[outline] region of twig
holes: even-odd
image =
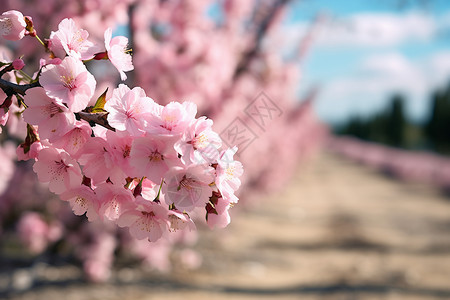
[[[41,86],[39,82],[34,82],[29,84],[21,85],[16,84],[0,78],[0,89],[1,89],[6,93],[4,94],[11,95],[16,94],[25,95],[25,94],[28,89]]]
[[[116,131],[114,130],[116,129],[109,125],[107,118],[108,112],[91,113],[85,112],[79,112],[75,114],[75,115],[84,120],[90,123],[94,123],[104,127],[112,131]]]
[[[269,10],[270,12],[266,16],[260,23],[257,31],[254,37],[253,47],[252,47],[247,51],[244,54],[237,67],[233,76],[234,80],[240,77],[247,69],[254,57],[255,57],[259,54],[261,47],[261,43],[278,11],[291,0],[277,0],[272,6]]]
[[[16,84],[0,78],[0,88],[4,91],[6,95],[10,96],[19,94],[20,95],[25,95],[27,90],[31,88],[37,87],[41,87],[40,83],[37,81],[29,84],[21,85]],[[90,123],[94,123],[102,126],[110,130],[115,131],[115,129],[108,124],[107,118],[107,112],[96,113],[80,112],[75,114],[80,118]]]

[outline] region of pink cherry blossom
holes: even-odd
[[[78,187],[82,181],[82,177],[81,170],[76,160],[69,156],[69,154],[62,150],[60,151],[54,148],[43,148],[38,155],[38,161],[35,162],[33,169],[37,174],[40,181],[49,183],[49,190],[57,194],[60,194],[70,189]]]
[[[195,118],[197,112],[197,108],[195,104],[191,102],[184,102],[183,104],[176,102],[171,102],[165,106],[161,106],[150,115],[148,121],[148,125],[145,130],[150,133],[162,135],[181,135]]]
[[[121,227],[128,227],[132,236],[138,239],[147,239],[152,242],[154,242],[161,238],[165,232],[167,232],[169,226],[168,211],[162,204],[155,202],[146,200],[139,196],[136,199],[137,208],[126,211],[121,215],[117,223]]]
[[[161,139],[155,139],[151,137],[141,137],[133,140],[130,155],[130,165],[135,168],[134,174],[139,177],[145,176],[154,182],[159,183],[171,166],[176,164],[178,159],[176,153],[172,147]]]
[[[47,65],[57,65],[61,64],[62,61],[63,60],[57,57],[55,58],[41,58],[39,62],[40,69],[46,66]]]
[[[70,204],[75,215],[82,215],[85,213],[89,220],[92,221],[99,219],[98,213],[99,209],[99,201],[96,195],[93,190],[89,187],[85,185],[80,185],[72,189],[66,191],[59,196],[62,200],[70,202]]]
[[[168,214],[168,218],[170,222],[170,228],[169,228],[171,232],[176,232],[174,231],[189,229],[189,231],[194,230],[196,227],[193,221],[189,216],[187,213],[183,213],[177,210],[169,210]]]
[[[216,178],[215,183],[221,193],[223,197],[233,202],[237,202],[237,198],[234,196],[234,192],[238,189],[241,184],[239,177],[243,174],[243,168],[242,164],[238,161],[234,161],[233,158],[234,155],[237,151],[237,147],[233,147],[223,152],[218,162],[218,165],[216,171]]]
[[[130,156],[132,145],[134,138],[126,132],[117,131],[115,132],[108,130],[105,135],[106,141],[110,146],[110,150],[111,156],[115,164],[121,168],[127,176],[134,177],[130,163]]]
[[[25,153],[24,145],[22,144],[17,147],[16,152],[17,158],[20,162],[21,159],[25,161],[31,159],[36,159],[39,153],[44,147],[44,145],[40,142],[42,141],[36,141],[31,144],[27,153]]]
[[[44,68],[40,77],[40,83],[44,88],[48,96],[67,104],[68,108],[73,112],[78,112],[84,109],[88,104],[95,91],[96,83],[95,78],[87,70],[85,66],[81,61],[69,56],[63,59],[60,65],[48,65]]]
[[[132,56],[127,52],[128,42],[128,38],[121,36],[117,36],[112,39],[112,29],[108,28],[104,33],[105,45],[107,52],[108,57],[111,62],[114,66],[119,71],[122,82],[128,78],[125,73],[134,69],[132,62]]]
[[[99,215],[103,217],[103,216],[112,221],[118,220],[120,216],[124,211],[128,209],[132,209],[135,207],[133,194],[130,190],[123,187],[108,183],[105,183],[98,186],[95,191],[100,202]]]
[[[125,184],[125,175],[121,169],[114,163],[114,159],[109,144],[103,139],[98,137],[94,137],[83,147],[82,152],[78,160],[83,167],[83,171],[86,176],[90,178],[96,183],[102,182],[109,178],[113,183],[120,184]]]
[[[142,189],[140,195],[145,199],[151,201],[155,200],[156,197],[159,190],[159,185],[157,185],[150,180],[146,178],[145,177],[142,181],[141,188]],[[141,181],[141,179],[137,178],[135,178],[130,184],[129,189],[133,191],[136,187]],[[161,194],[160,197],[161,199]]]
[[[167,251],[177,243],[192,243],[194,220],[206,218],[209,227],[225,227],[230,221],[229,209],[238,199],[234,194],[241,181],[239,170],[232,171],[230,165],[240,165],[220,149],[222,142],[219,136],[212,128],[213,122],[205,117],[196,117],[198,104],[200,111],[214,117],[214,124],[219,128],[226,128],[236,114],[240,114],[261,87],[275,99],[283,100],[281,92],[287,93],[277,66],[282,64],[265,53],[255,56],[255,64],[238,75],[236,70],[245,51],[253,46],[234,37],[233,27],[225,21],[221,37],[213,37],[214,22],[205,22],[195,14],[207,6],[189,1],[169,1],[163,4],[153,3],[134,11],[133,28],[133,41],[136,45],[135,67],[126,51],[127,37],[112,37],[111,30],[103,31],[118,21],[103,14],[103,8],[91,1],[79,11],[72,11],[76,6],[60,6],[57,0],[49,0],[46,11],[54,11],[55,16],[74,17],[84,25],[76,25],[72,19],[64,19],[49,40],[42,36],[49,28],[37,27],[47,49],[46,59],[41,59],[39,68],[28,56],[33,50],[33,59],[38,53],[24,41],[17,46],[14,59],[24,54],[29,62],[28,69],[35,65],[36,69],[31,77],[39,81],[40,87],[21,72],[8,72],[2,77],[12,83],[25,84],[31,83],[32,89],[27,90],[23,107],[21,97],[14,98],[9,113],[8,127],[14,121],[29,121],[28,128],[36,130],[35,135],[27,135],[27,141],[16,150],[20,159],[36,159],[35,168],[40,181],[46,182],[66,203],[54,204],[53,197],[47,198],[44,210],[49,218],[58,217],[71,226],[69,231],[90,230],[90,234],[69,233],[84,249],[75,253],[84,263],[85,271],[92,280],[103,280],[108,276],[112,263],[116,241],[126,236],[123,231],[117,232],[117,226],[128,227],[131,234],[152,246],[154,255],[145,254],[160,265],[165,265]],[[271,170],[284,170],[287,161],[292,161],[292,152],[281,152],[287,157],[281,167],[264,159],[268,152],[282,151],[283,146],[275,145],[267,141],[281,132],[291,132],[277,125],[279,120],[274,119],[264,128],[265,138],[258,139],[257,151],[244,153],[254,161],[249,178],[259,188],[266,184],[269,188],[281,176]],[[125,85],[113,86],[116,74],[102,71],[103,61],[84,61],[92,57],[97,60],[109,59],[124,80],[129,70],[140,69],[136,77],[141,87],[130,88]],[[70,205],[75,215],[86,215],[90,221],[97,219],[104,221],[74,226],[71,220],[73,213],[58,211]],[[104,34],[106,52],[94,52],[93,36],[97,38]],[[101,85],[110,88],[106,97],[95,100],[96,77]],[[116,3],[109,8],[126,19],[127,11],[117,12]],[[17,59],[8,69],[20,69],[23,64]],[[145,95],[144,89],[156,99],[167,106],[161,106]],[[163,246],[156,248],[144,240],[157,241]],[[150,11],[155,15],[148,19],[143,18],[144,11]],[[148,28],[156,28],[155,35],[148,35]],[[169,102],[174,99],[186,99],[192,102]],[[91,21],[100,17],[104,19],[101,24]],[[35,89],[40,91],[44,99],[38,99]],[[118,0],[128,7],[130,0]],[[291,143],[289,149],[296,149],[297,143]],[[36,24],[51,24],[38,19]],[[260,78],[264,78],[264,86],[259,86]],[[259,65],[264,66],[264,74],[260,73]],[[120,245],[125,252],[132,248]],[[87,18],[83,17],[84,12],[91,12]],[[271,171],[259,174],[260,169]],[[29,180],[20,178],[25,185]],[[39,46],[35,39],[29,41]],[[9,63],[13,59],[2,59]]]
[[[159,185],[157,185],[150,180],[148,179],[144,179],[142,183],[142,190],[141,194],[144,199],[152,201],[156,198],[159,187]]]
[[[138,87],[131,89],[127,86],[121,83],[118,88],[113,91],[113,95],[105,104],[104,109],[109,112],[107,118],[110,125],[120,131],[128,131],[130,134],[138,136],[143,135],[143,129],[146,123],[146,115],[150,114],[157,106],[152,99],[146,96],[144,90]]]
[[[74,125],[73,125],[71,130],[69,131],[63,136],[53,142],[53,145],[58,148],[63,149],[67,152],[74,158],[78,159],[81,154],[82,150],[84,146],[89,140],[92,133],[92,129],[87,121],[82,120],[80,121],[75,121]]]
[[[93,58],[95,53],[100,49],[88,40],[89,34],[86,30],[80,29],[77,27],[73,19],[66,18],[61,21],[58,26],[58,31],[50,33],[49,47],[58,57],[63,58],[66,54],[80,60],[85,60]]]
[[[14,10],[9,11],[5,12],[0,16],[0,35],[4,38],[8,40],[19,40],[23,38],[26,30],[26,26],[27,26],[22,13],[18,11]]]
[[[197,207],[204,207],[212,193],[212,189],[209,184],[213,182],[214,179],[213,174],[213,168],[202,165],[190,165],[184,168],[182,167],[173,167],[166,176],[165,197],[166,204],[171,205],[173,203],[178,210],[189,212],[193,210]]]
[[[102,126],[94,126],[93,128],[92,126],[92,131],[95,137],[99,137],[105,140],[108,138],[106,138],[106,134],[110,130]]]
[[[39,126],[39,133],[40,137],[52,141],[62,136],[72,129],[75,121],[74,114],[65,106],[60,102],[47,96],[43,89],[32,89],[27,92],[24,98],[28,108],[23,113],[24,120],[30,124]]]
[[[181,159],[185,164],[190,163],[215,163],[219,157],[219,152],[222,142],[218,134],[212,130],[213,121],[204,117],[200,117],[191,124],[184,133],[182,138],[175,144],[175,148],[180,155],[182,156]]]
[[[213,197],[214,204],[213,211],[207,213],[207,223],[208,225],[211,229],[215,227],[222,228],[226,227],[230,222],[229,207],[230,209],[230,202],[225,199],[221,197]]]

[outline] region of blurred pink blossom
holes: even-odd
[[[22,241],[28,248],[32,253],[38,254],[45,250],[45,249],[49,243],[57,240],[61,237],[62,233],[62,229],[59,223],[50,224],[50,225],[45,222],[41,216],[41,215],[35,212],[26,212],[21,218],[18,224],[18,228],[19,236]]]

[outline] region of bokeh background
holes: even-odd
[[[16,162],[15,147],[24,140],[26,132],[18,107],[0,136],[0,298],[17,299],[185,299],[450,299],[450,293],[450,121],[450,3],[445,0],[382,0],[378,1],[284,0],[120,0],[112,2],[108,0],[2,0],[0,11],[15,9],[31,16],[40,37],[45,39],[63,18],[72,17],[89,32],[92,40],[102,43],[105,29],[112,26],[115,35],[125,35],[130,39],[135,69],[126,81],[129,86],[140,86],[158,103],[191,100],[199,106],[199,114],[214,119],[214,128],[229,146],[239,145],[238,157],[245,169],[239,204],[232,208],[232,222],[226,229],[214,230],[199,225],[198,232],[183,234],[152,244],[135,240],[112,224],[88,223],[85,217],[74,216],[69,206],[37,181],[30,162]],[[25,71],[32,74],[38,66],[38,59],[46,54],[31,37],[16,43],[1,41],[1,61],[9,61],[23,55],[27,64]],[[87,67],[98,79],[97,97],[108,87],[112,90],[119,81],[117,72],[104,64],[92,61]]]

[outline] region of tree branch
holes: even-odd
[[[41,87],[40,83],[37,81],[29,84],[21,85],[16,84],[0,78],[0,87],[5,93],[8,96],[17,95],[15,94],[25,95],[27,90],[33,88],[37,87]],[[108,112],[95,113],[83,112],[79,112],[75,114],[75,115],[84,120],[90,123],[94,123],[104,127],[115,132],[115,128],[109,125],[107,118]]]
[[[85,112],[81,111],[82,112],[75,113],[75,115],[84,120],[90,123],[94,123],[104,127],[112,131],[117,131],[108,123],[107,118],[108,112],[92,113]]]
[[[262,41],[268,30],[270,25],[274,19],[277,14],[277,12],[290,2],[290,0],[278,0],[271,5],[273,6],[268,9],[269,13],[264,17],[258,25],[257,30],[254,37],[253,46],[245,52],[243,56],[237,66],[234,73],[233,78],[235,80],[243,74],[247,69],[254,57],[258,55],[261,49],[261,45]]]
[[[0,78],[0,88],[9,96],[16,94],[25,95],[25,94],[28,89],[41,86],[39,82],[37,81],[29,84],[21,85],[16,84]]]

